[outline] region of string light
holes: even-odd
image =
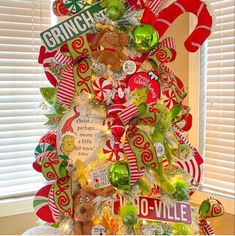
[[[147,225],[147,221],[145,220],[143,220],[143,225]]]

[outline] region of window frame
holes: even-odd
[[[200,109],[205,109],[204,106],[200,101],[202,98],[200,97],[203,93],[205,97],[205,89],[201,79],[201,62],[203,50],[204,45],[198,52],[194,53],[189,53],[189,85],[188,89],[189,93],[188,96],[189,106],[191,109],[191,113],[193,117],[193,122],[192,127],[188,133],[188,137],[192,145],[197,149],[198,149],[204,160],[205,157],[204,154],[204,149],[203,144],[199,140],[204,137],[205,133],[203,132],[204,128],[199,125],[205,126],[205,123],[200,124],[200,120],[205,118],[200,118],[199,113],[200,115]],[[220,199],[224,207],[226,213],[230,214],[235,215],[235,203],[234,199],[215,194],[215,193],[212,194],[201,191],[199,186],[199,188],[192,197],[191,202],[200,205],[202,201],[206,199],[211,196]],[[192,32],[195,27],[197,21],[194,16],[190,15],[189,18],[189,32]],[[201,87],[204,89],[201,91]],[[199,106],[203,105],[203,108]]]

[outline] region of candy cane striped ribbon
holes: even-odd
[[[163,41],[162,40],[158,47],[159,48],[166,47],[170,49],[174,49],[175,51],[176,47],[176,44],[174,39],[170,37],[165,38]]]
[[[54,197],[54,187],[53,184],[50,190],[48,198],[49,202],[49,207],[52,212],[53,217],[56,222],[60,220],[60,212],[57,208],[55,204]]]
[[[151,10],[152,12],[156,13],[159,9],[159,8],[163,3],[163,2],[167,0],[150,0],[147,4],[147,5]]]
[[[138,107],[136,105],[132,104],[126,108],[118,114],[118,115],[122,121],[124,125],[127,125],[130,121],[132,119],[139,115]]]
[[[75,62],[72,58],[64,56],[60,51],[58,51],[55,56],[55,59],[59,62],[64,65],[68,65],[64,70],[61,76],[61,79],[58,87],[57,98],[59,102],[59,103],[63,103],[67,106],[69,107],[70,106],[74,95],[75,89],[74,78],[74,74],[73,70]]]
[[[144,174],[144,170],[139,171],[138,168],[136,157],[135,153],[131,150],[130,145],[127,139],[124,144],[124,146],[125,154],[128,160],[130,173],[130,184],[131,186],[135,184]]]

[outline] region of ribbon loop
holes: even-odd
[[[150,61],[154,62],[157,66],[158,67],[167,63],[174,61],[176,56],[176,51],[175,40],[172,38],[168,37],[161,42],[156,49],[148,58]]]
[[[62,74],[58,89],[57,96],[59,103],[64,103],[68,108],[71,105],[75,91],[79,94],[84,91],[89,93],[93,93],[92,84],[90,80],[91,78],[91,61],[86,57],[92,53],[85,34],[74,39],[67,42],[66,47],[62,47],[67,49],[70,56],[66,56],[61,53],[61,51],[58,51],[55,56],[56,60],[63,65],[67,65]]]
[[[154,146],[152,142],[146,133],[135,126],[132,126],[127,129],[126,136],[126,138],[130,146],[130,150],[125,149],[125,153],[127,156],[131,153],[134,153],[136,157],[138,169],[140,171],[145,169],[146,167],[151,168],[158,168],[158,163],[156,151]]]

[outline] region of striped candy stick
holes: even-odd
[[[164,2],[166,2],[166,0],[128,0],[128,2],[131,8],[134,8],[135,10],[144,9],[146,5],[147,6],[155,13],[160,9]]]
[[[185,41],[185,46],[188,51],[192,52],[196,52],[204,42],[208,38],[211,33],[212,27],[212,17],[209,12],[205,3],[199,0],[193,0],[189,1],[185,0],[178,0],[174,2],[174,3],[160,11],[156,16],[147,5],[140,23],[150,24],[157,30],[159,37],[159,41],[173,22],[181,15],[185,13],[193,13],[198,19],[198,23],[195,29]],[[140,57],[135,58],[136,66],[136,72],[139,69],[145,60],[149,56],[149,52],[146,52]],[[136,1],[131,0],[131,4],[135,7]]]
[[[132,119],[137,117],[139,115],[139,111],[137,106],[135,104],[131,104],[120,112],[119,111],[118,115],[120,118],[123,124],[125,125],[129,124],[129,123]]]

